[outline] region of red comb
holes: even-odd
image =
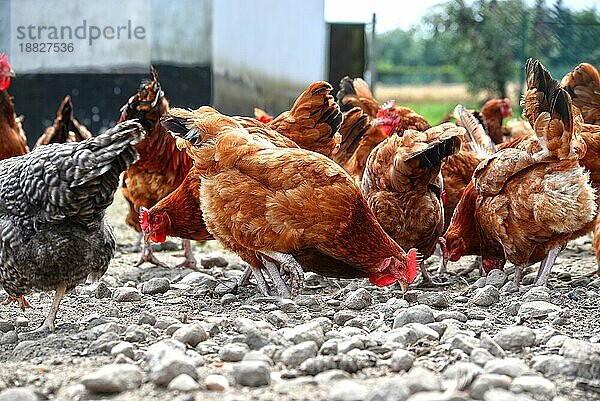
[[[395,100],[392,99],[387,101],[380,107],[380,110],[385,110],[390,109],[394,107],[395,107]]]
[[[8,63],[8,58],[6,54],[4,53],[0,53],[0,63]]]
[[[418,266],[422,259],[422,255],[414,248],[413,248],[408,251],[406,258],[407,258],[407,282],[412,284],[417,275]]]
[[[140,208],[139,218],[139,222],[141,227],[144,232],[148,231],[150,227],[149,226],[148,220],[149,216],[149,210],[144,207]]]

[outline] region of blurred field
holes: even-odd
[[[484,93],[474,95],[468,91],[467,85],[463,84],[438,84],[440,83],[425,85],[386,85],[378,82],[375,92],[375,96],[379,101],[383,102],[389,99],[395,99],[398,104],[411,108],[421,115],[429,122],[433,125],[438,124],[447,114],[452,112],[455,106],[460,103],[467,108],[474,109],[479,109],[483,103],[489,99],[488,95]],[[509,89],[511,103],[515,117],[519,117],[520,113],[518,89],[516,85],[511,85]]]

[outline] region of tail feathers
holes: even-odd
[[[465,129],[450,123],[446,123],[439,126],[434,127],[422,133],[417,131],[409,130],[405,131],[402,140],[402,146],[407,147],[406,156],[402,157],[404,162],[415,159],[419,160],[421,169],[431,169],[440,166],[444,159],[460,150],[461,142],[460,137],[464,135]]]
[[[345,113],[343,122],[340,129],[341,139],[340,147],[334,158],[338,163],[342,164],[351,158],[361,142],[367,131],[372,128],[369,121],[370,119],[368,115],[364,113],[359,107],[356,107]]]
[[[480,121],[469,111],[459,104],[454,108],[454,116],[458,124],[465,128],[465,141],[463,142],[464,148],[476,152],[484,157],[491,154],[495,153],[497,149],[491,137],[488,135]]]
[[[145,129],[152,129],[156,123],[158,119],[168,107],[168,102],[167,102],[158,79],[158,73],[152,65],[150,68],[152,76],[152,80],[143,80],[138,90],[121,109],[121,117],[119,122],[132,119],[139,119]]]
[[[63,100],[59,108],[59,116],[61,117],[63,121],[66,120],[71,120],[73,117],[73,105],[71,99],[69,95],[67,95]]]
[[[354,89],[353,83],[351,78],[345,75],[340,82],[340,88],[337,93],[336,96],[341,109],[344,112],[349,111],[354,106],[351,104],[349,104],[348,100],[347,100],[349,96],[356,97],[356,92]]]
[[[579,108],[583,117],[585,123],[600,125],[600,75],[598,71],[593,65],[586,63],[582,63],[564,77],[561,83],[569,93],[573,100],[573,104]]]

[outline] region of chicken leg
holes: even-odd
[[[55,292],[55,296],[51,307],[48,315],[41,326],[33,332],[54,331],[55,327],[54,322],[61,302],[66,293],[67,286],[66,283],[60,283]]]
[[[560,247],[555,247],[549,251],[548,255],[541,263],[540,270],[539,268],[535,284],[537,286],[545,286],[547,283],[548,277],[558,255],[561,249]]]
[[[261,256],[261,258],[271,278],[279,296],[285,298],[290,298],[290,291],[287,286],[280,273],[276,264],[269,260]]]
[[[134,265],[137,267],[147,262],[163,268],[170,268],[167,264],[161,261],[155,256],[150,243],[144,242],[141,255],[139,261]]]
[[[450,283],[446,281],[442,282],[436,282],[432,280],[430,275],[425,265],[424,261],[419,262],[419,266],[421,273],[421,281],[415,286],[418,288],[436,287],[445,286]],[[438,269],[438,277],[443,279],[443,276]]]
[[[183,239],[182,242],[184,252],[185,260],[181,263],[174,267],[184,269],[188,268],[193,270],[197,270],[197,263],[196,259],[194,255],[192,243],[189,239]]]
[[[8,305],[16,302],[23,311],[27,308],[31,308],[31,306],[27,300],[25,299],[24,295],[19,296],[9,295],[5,301],[3,301],[3,305]]]
[[[264,255],[278,262],[281,270],[289,275],[290,279],[290,289],[287,291],[293,296],[297,295],[301,292],[304,282],[304,272],[301,265],[296,261],[292,255],[276,252],[260,252]]]

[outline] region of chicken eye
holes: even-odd
[[[162,221],[162,216],[159,215],[155,217],[154,220],[157,223],[161,223]]]

